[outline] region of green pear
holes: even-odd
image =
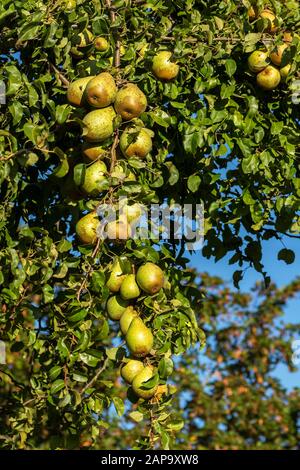
[[[84,117],[83,122],[85,126],[84,138],[89,142],[101,142],[107,139],[113,135],[114,129],[114,118],[117,117],[113,107],[110,106],[105,108],[95,110],[90,112]]]
[[[117,91],[117,87],[114,79],[111,74],[106,72],[102,72],[91,80],[88,83],[85,89],[85,98],[88,104],[93,107],[98,108],[104,108],[112,104],[116,97]]]
[[[153,132],[145,128],[132,127],[128,127],[122,134],[120,140],[120,148],[123,154],[126,158],[135,157],[142,159],[146,157],[150,153],[152,149],[152,142]]]
[[[67,92],[67,99],[69,103],[75,106],[82,106],[84,102],[84,94],[87,84],[95,77],[91,76],[88,76],[90,77],[86,77],[80,78],[71,83],[68,87]]]
[[[97,144],[91,144],[87,142],[84,142],[82,146],[82,153],[85,158],[91,161],[99,160],[103,160],[108,153],[102,146],[96,143]]]
[[[131,384],[134,379],[144,368],[144,366],[142,362],[137,360],[131,359],[121,368],[121,375],[124,380],[128,383]]]
[[[103,191],[104,186],[107,181],[105,175],[107,172],[107,168],[104,162],[98,160],[91,165],[86,168],[85,174],[84,181],[81,187],[84,192],[88,195],[97,197],[101,191]]]
[[[119,262],[117,258],[116,258],[113,263],[112,268],[107,280],[106,285],[110,291],[115,293],[119,291],[122,283],[126,276],[126,274],[123,274],[123,272]]]
[[[82,243],[87,244],[94,244],[97,239],[97,229],[99,225],[99,220],[95,212],[91,212],[80,219],[77,223],[76,227],[76,231],[77,235]]]
[[[138,357],[143,357],[149,354],[153,346],[153,341],[154,341],[152,333],[150,329],[146,327],[143,321],[139,317],[134,319],[133,319],[130,325],[126,335],[126,342],[129,349],[133,356]]]
[[[97,51],[102,52],[106,52],[109,48],[109,43],[106,38],[102,37],[98,36],[100,37],[96,37],[94,41],[94,46]]]
[[[252,52],[248,58],[248,66],[251,72],[258,73],[265,69],[269,64],[270,62],[269,56],[267,51],[259,50],[255,50],[257,51]]]
[[[129,300],[137,298],[140,294],[140,290],[136,282],[135,275],[136,274],[128,274],[123,281],[120,288],[120,294],[124,299]]]
[[[116,295],[109,298],[106,306],[107,312],[110,318],[111,319],[116,321],[120,319],[128,306],[129,302],[125,300],[118,295]]]
[[[162,80],[166,80],[168,81],[176,78],[179,72],[179,67],[176,63],[171,61],[172,52],[168,51],[161,51],[153,57],[152,70],[156,77]]]
[[[142,290],[148,294],[153,295],[157,293],[164,285],[164,274],[160,267],[150,262],[149,262],[139,268],[137,274],[136,278],[139,286]]]
[[[269,65],[262,71],[258,74],[256,78],[257,80],[257,85],[263,89],[268,91],[274,89],[280,84],[281,78],[280,72],[276,67]]]
[[[280,67],[280,71],[281,79],[285,81],[288,76],[291,69],[291,64],[287,64],[287,65],[281,68]]]
[[[114,105],[116,110],[117,114],[121,115],[123,120],[128,121],[133,119],[139,116],[146,110],[147,104],[147,99],[143,92],[134,84],[128,84],[121,88],[117,93]]]
[[[130,326],[130,325],[134,318],[138,317],[138,314],[134,307],[130,306],[128,307],[127,307],[122,316],[120,320],[120,328],[122,332],[123,335],[126,335],[127,332]]]
[[[142,208],[140,204],[136,203],[135,204],[129,205],[127,205],[124,207],[122,209],[125,215],[128,222],[129,223],[136,221],[141,217],[142,213]]]
[[[155,395],[157,389],[157,385],[149,389],[146,389],[142,388],[144,384],[148,381],[153,377],[155,373],[154,369],[150,366],[146,366],[143,370],[136,375],[133,380],[132,385],[133,390],[138,397],[145,399],[149,399]]]

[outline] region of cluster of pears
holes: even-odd
[[[248,58],[248,66],[251,72],[256,73],[256,81],[258,86],[265,90],[273,90],[279,85],[281,81],[286,79],[291,69],[291,64],[286,62],[284,58],[289,46],[285,41],[281,45],[276,46],[274,50],[270,52],[266,49],[260,49],[252,52]]]
[[[121,374],[125,381],[131,384],[133,390],[137,396],[146,399],[150,398],[157,392],[157,385],[147,389],[143,388],[143,384],[152,378],[156,373],[155,368],[147,363],[146,367],[141,359],[146,358],[152,350],[154,340],[152,332],[144,323],[135,307],[131,304],[140,296],[142,292],[147,295],[154,295],[160,291],[163,287],[165,282],[164,273],[160,267],[153,263],[148,262],[139,267],[136,274],[132,273],[124,274],[122,269],[118,260],[116,259],[113,264],[107,280],[106,285],[112,294],[108,299],[106,307],[109,318],[115,321],[119,321],[121,331],[125,338],[131,357],[126,359],[125,365],[121,368]]]

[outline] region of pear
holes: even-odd
[[[152,295],[157,293],[164,285],[164,274],[160,267],[150,262],[148,262],[139,268],[136,276],[137,282],[141,289],[148,294]]]
[[[265,9],[260,13],[259,18],[268,20],[268,26],[263,28],[264,31],[267,32],[273,33],[276,32],[277,28],[276,24],[276,17],[274,13],[270,10],[269,9]]]
[[[281,80],[281,76],[279,70],[272,66],[270,65],[267,67],[261,72],[257,75],[257,82],[258,86],[259,86],[265,90],[272,90],[276,88],[279,84]]]
[[[154,339],[151,330],[147,328],[143,321],[138,317],[133,319],[130,325],[126,335],[126,342],[129,349],[133,356],[138,357],[143,357],[149,354],[153,346]]]
[[[78,236],[82,243],[87,244],[94,244],[97,239],[97,229],[99,225],[99,220],[95,212],[91,212],[83,217],[77,222],[76,229],[77,236]]]
[[[107,51],[109,47],[109,43],[106,38],[102,37],[96,37],[94,41],[94,46],[97,51],[101,52],[105,52]]]
[[[82,153],[85,158],[91,161],[99,160],[103,160],[106,156],[107,152],[103,147],[98,144],[91,144],[87,142],[85,142],[82,146]]]
[[[105,229],[107,234],[107,238],[113,240],[127,240],[131,235],[131,230],[130,226],[126,221],[122,220],[118,220],[107,223],[107,224]]]
[[[144,366],[142,362],[137,360],[131,359],[121,368],[121,375],[124,380],[128,383],[131,384],[134,379],[144,368]]]
[[[126,335],[127,332],[130,326],[130,325],[134,318],[138,317],[138,314],[134,307],[130,306],[128,307],[127,307],[122,316],[120,320],[120,328],[122,332],[123,335]]]
[[[179,72],[179,65],[174,62],[170,60],[172,56],[172,52],[168,51],[162,51],[154,56],[152,66],[152,70],[155,76],[159,79],[168,81],[176,78]]]
[[[258,12],[257,8],[252,6],[248,9],[248,16],[251,21],[257,18]]]
[[[104,162],[98,160],[91,165],[86,168],[84,181],[81,187],[84,192],[88,195],[97,197],[101,191],[102,191],[107,180],[105,176],[107,172],[107,168]]]
[[[287,65],[281,68],[280,67],[280,71],[281,79],[285,81],[288,76],[291,69],[291,64],[287,64]]]
[[[288,49],[289,46],[287,44],[283,43],[283,44],[277,46],[275,50],[270,54],[271,61],[272,61],[274,65],[279,66],[281,66],[284,53],[285,50]]]
[[[140,204],[136,203],[131,205],[126,205],[123,207],[122,208],[122,213],[126,218],[126,219],[128,222],[129,223],[136,221],[141,217],[142,213],[142,208]]]
[[[68,87],[67,92],[67,99],[69,103],[75,106],[82,106],[84,101],[84,94],[87,84],[95,77],[91,76],[86,77],[80,78],[71,83]]]
[[[123,274],[123,272],[119,262],[117,258],[116,258],[113,263],[112,268],[107,280],[106,285],[110,291],[115,293],[119,291],[122,283],[126,276],[126,274]]]
[[[145,383],[151,379],[154,375],[154,371],[153,367],[149,366],[145,366],[143,370],[136,375],[133,380],[132,385],[133,390],[138,397],[141,398],[145,399],[149,399],[154,396],[157,390],[157,385],[149,389],[146,389],[142,388]]]
[[[288,43],[291,43],[293,40],[293,36],[291,32],[287,31],[286,30],[283,34],[283,40]]]
[[[128,84],[121,88],[117,93],[114,105],[116,110],[117,114],[121,115],[123,120],[128,121],[133,119],[139,116],[146,110],[147,104],[147,99],[143,92],[134,84]]]
[[[127,158],[135,157],[142,159],[146,157],[150,153],[152,149],[152,142],[153,132],[145,128],[133,127],[128,127],[122,134],[120,140],[120,148],[123,154]]]
[[[259,50],[252,52],[248,58],[248,66],[251,72],[257,73],[261,71],[266,68],[269,64],[270,62],[267,51]]]
[[[116,321],[120,319],[128,306],[129,302],[125,300],[121,297],[118,295],[116,295],[109,298],[106,306],[107,312],[110,318],[111,319]]]
[[[89,82],[86,87],[85,92],[85,98],[88,104],[93,107],[98,108],[104,108],[108,106],[114,102],[117,92],[117,87],[114,79],[111,74],[106,72],[102,72],[91,80]]]
[[[135,275],[133,274],[128,274],[123,281],[120,288],[120,294],[124,299],[129,300],[137,298],[140,294],[140,290],[136,282]]]
[[[90,112],[84,117],[83,122],[85,126],[85,130],[84,135],[85,140],[89,142],[101,142],[112,136],[114,129],[114,118],[117,117],[113,107],[110,106],[105,108],[95,110]]]

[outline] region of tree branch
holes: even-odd
[[[68,87],[70,83],[68,79],[61,73],[59,69],[57,69],[55,65],[50,62],[49,61],[50,68],[56,73],[63,84],[67,87]]]
[[[83,394],[88,388],[92,387],[95,382],[96,382],[98,378],[105,369],[107,365],[109,358],[107,357],[104,362],[103,364],[92,379],[84,386],[80,393],[80,395],[84,395]]]

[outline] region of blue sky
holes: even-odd
[[[287,248],[295,251],[296,259],[294,263],[290,265],[285,264],[285,262],[277,260],[277,254],[283,247],[280,241],[274,240],[265,241],[263,245],[263,263],[272,280],[280,287],[288,283],[300,275],[299,252],[300,240],[292,239],[286,237],[284,241]],[[198,271],[205,271],[212,275],[218,275],[231,284],[233,289],[232,276],[235,270],[239,268],[235,265],[228,265],[229,256],[215,263],[213,259],[208,260],[202,256],[200,251],[192,255],[190,265],[197,268]],[[290,373],[284,365],[277,367],[276,374],[282,381],[285,386],[289,389],[293,387],[300,387],[300,369],[294,373]],[[290,323],[295,323],[300,322],[300,294],[297,299],[290,301],[286,309],[285,320]],[[249,291],[254,284],[262,279],[261,275],[251,268],[249,268],[240,284],[241,291]],[[300,331],[299,335],[294,338],[300,340]]]

